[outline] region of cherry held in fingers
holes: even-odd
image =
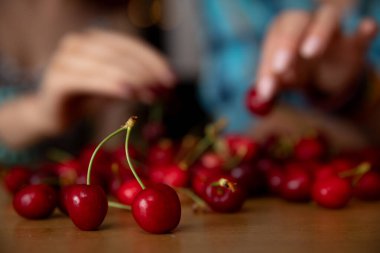
[[[49,217],[53,212],[57,204],[57,195],[54,189],[47,185],[42,184],[38,185],[30,185],[25,187],[15,194],[13,201],[13,206],[16,211],[19,215],[28,219],[43,219]]]
[[[267,101],[262,101],[258,98],[256,89],[252,88],[248,92],[246,96],[246,106],[249,111],[253,114],[260,116],[265,116],[271,112],[274,106],[276,98],[273,98]]]

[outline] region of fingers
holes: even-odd
[[[310,17],[307,13],[300,11],[294,11],[286,14],[279,18],[274,24],[270,30],[263,47],[263,52],[258,73],[257,93],[261,100],[268,100],[272,98],[278,88],[278,75],[284,74],[289,69],[296,59],[298,54],[298,48],[304,33],[310,21]]]
[[[136,60],[145,66],[147,70],[151,71],[155,76],[163,84],[169,87],[173,85],[175,81],[175,77],[168,64],[164,57],[151,47],[147,45],[141,41],[131,37],[126,37],[119,34],[110,32],[106,32],[99,30],[92,30],[88,33],[96,40],[103,43],[106,43],[112,47],[119,50],[125,52],[120,55],[125,55],[127,54],[134,57]]]
[[[146,103],[151,103],[156,95],[153,91],[155,86],[172,86],[175,79],[165,59],[157,52],[146,45],[141,45],[137,39],[117,34],[100,31],[91,31],[90,33],[72,34],[66,36],[56,53],[49,68],[45,82],[49,89],[57,92],[61,92],[61,96],[67,96],[76,92],[91,95],[110,96],[115,98],[136,99]],[[58,87],[63,85],[65,88]]]
[[[325,51],[334,35],[335,35],[338,29],[340,21],[341,15],[341,10],[335,6],[329,4],[325,4],[320,8],[318,9],[309,28],[300,48],[300,53],[303,58],[308,59],[321,55]]]
[[[366,18],[368,19],[363,19],[359,25],[353,37],[357,47],[361,52],[365,52],[368,48],[370,44],[375,37],[378,31],[378,27],[376,22],[372,19],[370,18]]]

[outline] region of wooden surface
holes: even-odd
[[[189,206],[184,206],[180,225],[174,233],[165,235],[153,235],[145,233],[135,223],[130,213],[124,211],[112,209],[108,214],[100,230],[93,232],[82,232],[75,227],[68,218],[62,215],[57,211],[50,219],[39,221],[26,220],[18,216],[12,209],[10,197],[0,190],[0,252],[25,252],[32,253],[55,252],[79,252],[134,252],[139,253],[152,252],[156,253],[165,252],[193,252],[197,253],[206,252],[293,252],[347,252],[376,253],[380,252],[380,203],[367,203],[355,201],[346,209],[336,211],[319,208],[311,204],[290,204],[278,199],[264,198],[249,200],[240,213],[227,215],[213,213],[203,214],[194,214]]]

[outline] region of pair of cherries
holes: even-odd
[[[169,186],[164,184],[150,184],[146,187],[135,171],[128,152],[128,143],[131,130],[135,123],[137,117],[131,117],[124,126],[107,136],[97,147],[93,153],[89,163],[87,175],[87,184],[64,186],[59,197],[54,189],[47,185],[33,185],[27,186],[16,193],[14,197],[13,204],[15,209],[21,216],[32,219],[40,219],[49,217],[58,203],[65,213],[66,211],[74,224],[81,230],[97,230],[105,219],[109,206],[127,209],[131,209],[134,218],[140,227],[146,231],[152,233],[167,233],[173,230],[178,226],[181,216],[181,207],[179,198],[175,190]],[[119,203],[108,201],[104,190],[98,185],[91,184],[91,172],[95,156],[104,143],[116,135],[126,130],[125,152],[129,166],[140,186],[141,190],[135,193],[131,202],[131,206],[126,206]]]

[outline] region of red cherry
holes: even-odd
[[[188,169],[182,168],[176,164],[172,164],[168,166],[163,170],[163,174],[162,183],[166,184],[170,186],[179,188],[182,187],[187,187],[189,183],[190,178]]]
[[[258,150],[258,145],[255,141],[251,139],[246,136],[244,136],[236,134],[229,134],[224,137],[224,141],[225,140],[229,150],[230,155],[233,156],[241,156],[243,153],[242,160],[243,161],[248,161],[252,159],[256,154]]]
[[[49,217],[53,212],[57,204],[57,196],[55,190],[51,187],[47,185],[41,184],[39,185],[30,185],[23,188],[14,195],[13,202],[13,206],[17,213],[21,216],[28,219],[43,219]]]
[[[231,169],[230,174],[232,178],[235,178],[238,184],[245,189],[246,192],[252,195],[256,195],[261,194],[265,191],[266,187],[265,180],[265,174],[256,167],[252,166],[254,165],[250,163],[245,162],[247,163],[242,163],[238,165]]]
[[[165,139],[150,147],[148,151],[147,159],[148,164],[152,166],[166,165],[172,163],[174,158],[174,154],[175,152],[173,143],[170,141]]]
[[[224,160],[221,156],[214,152],[208,152],[201,156],[200,161],[201,166],[202,166],[205,168],[215,170],[220,170],[222,167],[225,161]]]
[[[246,98],[246,106],[249,111],[253,114],[260,116],[265,116],[271,112],[274,106],[276,100],[277,99],[273,98],[267,101],[260,101],[260,100],[257,96],[257,92],[255,88],[253,88],[248,91]]]
[[[305,170],[301,169],[291,169],[286,171],[283,183],[281,185],[281,196],[285,199],[289,201],[297,201],[295,202],[308,201],[310,198],[311,191],[312,185],[312,181],[309,174]]]
[[[211,169],[200,166],[195,169],[194,169],[192,178],[191,183],[193,191],[199,196],[203,198],[205,198],[205,193],[206,187],[207,187],[210,180],[215,181],[219,179],[222,175],[222,171],[219,167],[219,169]]]
[[[139,183],[136,179],[132,179],[123,183],[118,190],[116,196],[118,200],[122,203],[126,205],[132,205],[133,202],[135,198],[142,189]],[[144,180],[142,180],[143,184],[149,186],[148,181]]]
[[[294,154],[296,158],[297,159],[303,161],[318,160],[322,158],[326,150],[324,143],[316,137],[310,137],[306,138],[303,138],[299,140],[296,144],[294,148]]]
[[[82,167],[81,163],[77,160],[73,159],[56,164],[55,167],[55,173],[58,175],[60,183],[63,185],[67,185],[74,184],[77,178],[80,171],[83,170]]]
[[[239,211],[242,207],[245,201],[246,197],[244,190],[237,185],[235,181],[229,178],[224,177],[216,181],[210,181],[208,185],[205,190],[205,200],[212,210],[216,212],[225,213],[231,213]]]
[[[312,191],[312,197],[315,202],[319,205],[323,207],[334,209],[342,208],[346,206],[350,199],[352,194],[350,183],[345,180],[341,178],[337,177],[329,177],[329,178],[322,180],[317,181],[314,185]]]
[[[181,206],[179,198],[175,190],[169,186],[164,184],[154,184],[141,191],[136,197],[132,205],[132,213],[135,220],[141,228],[150,233],[161,234],[170,232],[178,226],[181,216]]]
[[[67,201],[69,196],[68,194],[70,189],[73,185],[66,185],[61,187],[58,193],[58,197],[57,206],[62,213],[66,215],[68,215],[67,205]]]
[[[270,169],[266,172],[266,178],[268,187],[270,192],[276,195],[280,195],[281,193],[281,188],[284,181],[285,174],[282,169],[278,168],[279,167],[275,167]]]
[[[108,209],[108,203],[106,195],[104,191],[100,186],[96,185],[74,185],[69,188],[67,193],[66,206],[67,210],[72,221],[79,229],[87,231],[92,230],[97,230],[102,223],[107,213]]]
[[[315,169],[314,176],[314,180],[316,181],[325,180],[331,177],[335,177],[339,175],[338,174],[335,170],[333,166],[331,164],[327,164],[322,166],[316,170]]]
[[[14,167],[9,170],[4,177],[4,186],[7,191],[12,194],[14,194],[20,190],[20,189],[29,184],[29,182],[31,175],[31,171],[24,167]]]
[[[371,201],[376,200],[380,200],[380,174],[374,171],[370,171],[361,176],[361,177],[358,181],[355,186],[354,193],[356,197],[362,200],[366,200]]]

